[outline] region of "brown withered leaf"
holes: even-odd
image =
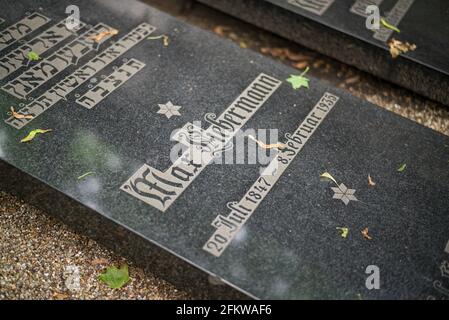
[[[308,68],[309,63],[306,61],[302,61],[300,62],[296,62],[292,64],[293,67],[298,69],[302,69],[301,70],[306,68],[307,66]]]
[[[368,185],[373,187],[373,186],[377,185],[376,184],[370,175],[369,173],[368,178]]]
[[[214,33],[215,33],[220,36],[224,37],[226,32],[228,32],[232,29],[231,28],[226,26],[219,25],[217,26],[213,29]]]
[[[97,258],[99,259],[95,259],[91,261],[91,265],[95,266],[98,265],[104,265],[109,263],[109,262],[107,259],[103,258]]]
[[[390,53],[393,58],[396,58],[401,54],[416,50],[417,46],[415,44],[411,44],[408,42],[402,42],[393,38],[388,42],[388,44],[390,49]]]
[[[274,149],[274,148],[278,149],[282,149],[286,147],[285,145],[281,143],[271,144],[266,144],[261,141],[256,139],[256,138],[251,135],[248,135],[248,138],[252,140],[258,144],[261,148],[266,149]]]
[[[372,238],[369,234],[369,230],[370,229],[366,228],[362,230],[361,233],[364,237],[364,238],[368,240],[372,240]]]
[[[262,53],[272,55],[270,56],[277,57],[285,57],[285,53],[284,49],[286,48],[268,47],[262,47],[260,50]]]
[[[360,77],[357,75],[346,79],[344,82],[349,85],[356,83],[360,80]]]
[[[240,41],[239,44],[240,47],[244,49],[248,48],[248,46],[244,41]]]
[[[295,62],[305,60],[309,60],[312,58],[310,57],[305,55],[292,52],[291,50],[287,48],[284,52],[287,59],[288,59]]]
[[[146,38],[149,40],[157,40],[162,39],[163,41],[163,45],[164,47],[168,47],[169,43],[169,37],[166,35],[161,35],[157,36],[154,36]]]
[[[13,107],[10,107],[10,112],[11,116],[17,119],[31,119],[34,117],[31,115],[21,114],[17,112],[16,113]]]
[[[103,38],[109,35],[117,35],[119,31],[116,29],[109,29],[111,30],[106,30],[99,33],[95,35],[90,37],[90,39],[92,39],[96,42],[100,42]]]
[[[53,298],[57,300],[64,300],[69,298],[69,295],[63,293],[57,292],[56,291],[53,295]]]

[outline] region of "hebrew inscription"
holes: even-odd
[[[75,30],[72,31],[67,29],[65,23],[65,18],[62,21],[43,32],[25,44],[19,47],[0,59],[0,80],[4,79],[4,78],[28,64],[29,60],[27,57],[28,53],[32,51],[40,55],[41,55],[53,48],[65,40],[76,34]],[[85,23],[80,23],[80,28],[84,27]]]
[[[0,32],[0,51],[1,51],[13,44],[17,41],[23,38],[44,25],[50,21],[51,19],[39,13],[34,12],[13,25]]]
[[[11,116],[5,122],[17,129],[21,129],[37,117],[62,100],[66,100],[66,97],[84,83],[95,74],[102,70],[113,62],[119,57],[150,35],[156,28],[146,23],[142,23],[120,39],[115,43],[106,48],[106,49],[69,75],[33,101],[18,111],[19,114],[26,115],[32,115],[34,118],[23,118],[19,119]]]
[[[288,3],[295,6],[320,16],[324,14],[334,1],[335,0],[288,0]]]
[[[101,23],[86,32],[82,35],[62,48],[52,55],[11,81],[4,85],[2,89],[12,95],[20,99],[24,99],[32,92],[67,68],[72,65],[77,65],[80,59],[85,56],[111,37],[111,35],[107,35],[98,42],[94,40],[95,36],[100,33],[112,29],[108,26]]]
[[[145,67],[145,63],[142,62],[136,59],[131,59],[125,63],[119,68],[93,88],[86,92],[83,96],[76,100],[78,104],[86,108],[91,109],[122,85],[137,73]]]

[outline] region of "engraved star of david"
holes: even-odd
[[[169,120],[172,116],[179,116],[181,115],[179,111],[180,108],[181,110],[181,106],[172,105],[174,104],[170,101],[165,104],[158,104],[159,108],[160,108],[157,112],[158,114],[162,114],[166,116]]]
[[[338,187],[334,187],[330,188],[334,191],[333,199],[341,200],[345,205],[348,205],[350,201],[358,201],[356,197],[354,195],[356,191],[355,189],[348,189],[342,182]]]
[[[443,262],[440,267],[441,275],[444,277],[449,278],[449,262],[447,261],[443,261]]]

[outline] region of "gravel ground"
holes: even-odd
[[[201,292],[186,292],[159,278],[148,270],[143,270],[95,242],[74,232],[64,225],[35,208],[4,192],[0,192],[0,299],[178,299],[209,298]],[[449,136],[449,109],[443,106],[323,56],[271,34],[200,5],[182,10],[180,6],[169,1],[155,0],[147,0],[147,2],[183,20],[236,42],[245,50],[255,50],[300,69],[311,67],[310,74],[350,92],[355,95]],[[107,266],[129,264],[131,282],[121,289],[113,290],[98,280],[98,276]],[[69,291],[65,283],[69,276],[65,271],[68,266],[75,266],[79,268],[80,280],[80,290]]]

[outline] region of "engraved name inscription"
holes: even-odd
[[[353,5],[350,10],[350,12],[366,18],[369,14],[366,13],[366,8],[371,5],[373,5],[380,6],[383,1],[384,0],[357,0]]]
[[[288,0],[288,3],[295,6],[315,14],[322,16],[332,4],[335,0]]]
[[[119,68],[93,88],[91,89],[78,99],[75,101],[80,105],[86,108],[91,109],[122,85],[138,72],[145,67],[145,63],[142,62],[136,59],[131,59],[125,63]]]
[[[221,255],[241,228],[251,216],[279,179],[313,134],[335,105],[340,98],[330,93],[325,93],[323,96],[293,134],[285,134],[286,141],[284,148],[280,149],[278,154],[270,163],[263,173],[250,188],[239,202],[231,202],[227,205],[230,212],[228,215],[218,215],[212,223],[212,225],[216,230],[203,247],[204,250],[217,257]]]
[[[140,168],[122,185],[121,189],[136,198],[160,210],[165,212],[202,171],[215,157],[216,152],[225,149],[234,136],[277,89],[281,85],[281,81],[265,74],[260,74],[230,106],[218,117],[214,113],[205,114],[205,120],[211,124],[206,130],[188,124],[180,131],[197,132],[202,136],[201,143],[193,148],[186,150],[164,173],[146,164]],[[184,144],[183,135],[178,135],[175,139]],[[194,142],[188,140],[187,145],[192,145]]]
[[[3,90],[16,97],[22,99],[42,85],[70,66],[78,64],[79,60],[98,47],[103,42],[110,38],[113,35],[108,35],[98,42],[94,41],[94,36],[104,31],[111,29],[109,26],[100,23],[83,34],[78,38],[66,45],[55,53],[30,69],[9,82],[2,87]]]
[[[33,115],[32,119],[26,118],[20,119],[10,116],[5,122],[15,128],[20,129],[22,128],[61,100],[66,100],[66,96],[75,90],[94,75],[106,67],[118,58],[151,34],[156,28],[146,23],[142,23],[120,39],[115,43],[110,46],[69,75],[33,101],[18,111],[19,114],[28,115]]]
[[[0,58],[0,80],[1,80],[29,63],[28,53],[32,51],[40,55],[51,49],[75,34],[76,30],[68,30],[65,23],[67,19],[63,19],[62,21],[43,32],[25,44],[19,47],[5,56],[5,57]],[[80,28],[85,27],[84,23],[80,22]]]
[[[8,47],[17,41],[21,39],[44,25],[50,21],[51,19],[37,12],[33,12],[33,13],[27,16],[15,24],[10,26],[1,32],[0,33],[0,51]]]

